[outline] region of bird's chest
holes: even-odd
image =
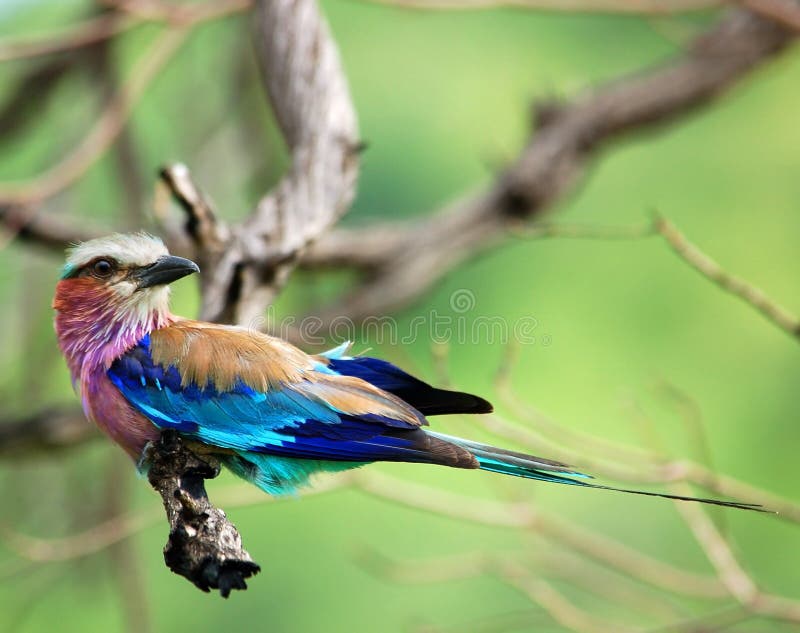
[[[83,406],[86,416],[91,420],[107,435],[129,453],[133,459],[138,459],[147,442],[158,438],[160,432],[150,421],[133,407],[110,380],[104,370],[96,370],[81,377],[80,387]]]

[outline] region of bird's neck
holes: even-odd
[[[169,325],[178,319],[168,310],[168,289],[164,287],[155,288],[147,297],[139,296],[125,300],[116,297],[111,289],[99,292],[95,289],[83,287],[79,280],[62,280],[57,287],[53,306],[56,310],[55,328],[59,346],[67,361],[74,382],[93,371],[107,369],[113,361],[152,331]]]

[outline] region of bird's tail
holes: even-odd
[[[693,497],[613,487],[587,481],[591,476],[577,471],[565,464],[464,439],[427,430],[426,433],[467,450],[477,459],[479,469],[483,470],[554,483],[574,485],[580,487],[606,490],[685,501],[690,501],[762,512],[770,512],[758,504],[754,504],[706,498]]]

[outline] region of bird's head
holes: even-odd
[[[162,241],[145,233],[117,234],[84,242],[70,249],[56,290],[53,306],[57,311],[56,328],[60,343],[66,355],[89,351],[104,345],[115,349],[134,344],[136,339],[165,324],[172,318],[169,312],[169,283],[200,270],[191,260],[170,255]]]

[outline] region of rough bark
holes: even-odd
[[[164,550],[165,563],[175,573],[185,577],[203,591],[218,589],[223,597],[227,598],[233,589],[243,590],[247,588],[246,579],[259,572],[260,568],[243,548],[241,536],[222,510],[213,506],[207,496],[204,481],[216,477],[220,471],[219,461],[187,446],[176,431],[164,431],[159,441],[149,445],[145,452],[149,482],[162,498],[170,527],[169,538]]]

